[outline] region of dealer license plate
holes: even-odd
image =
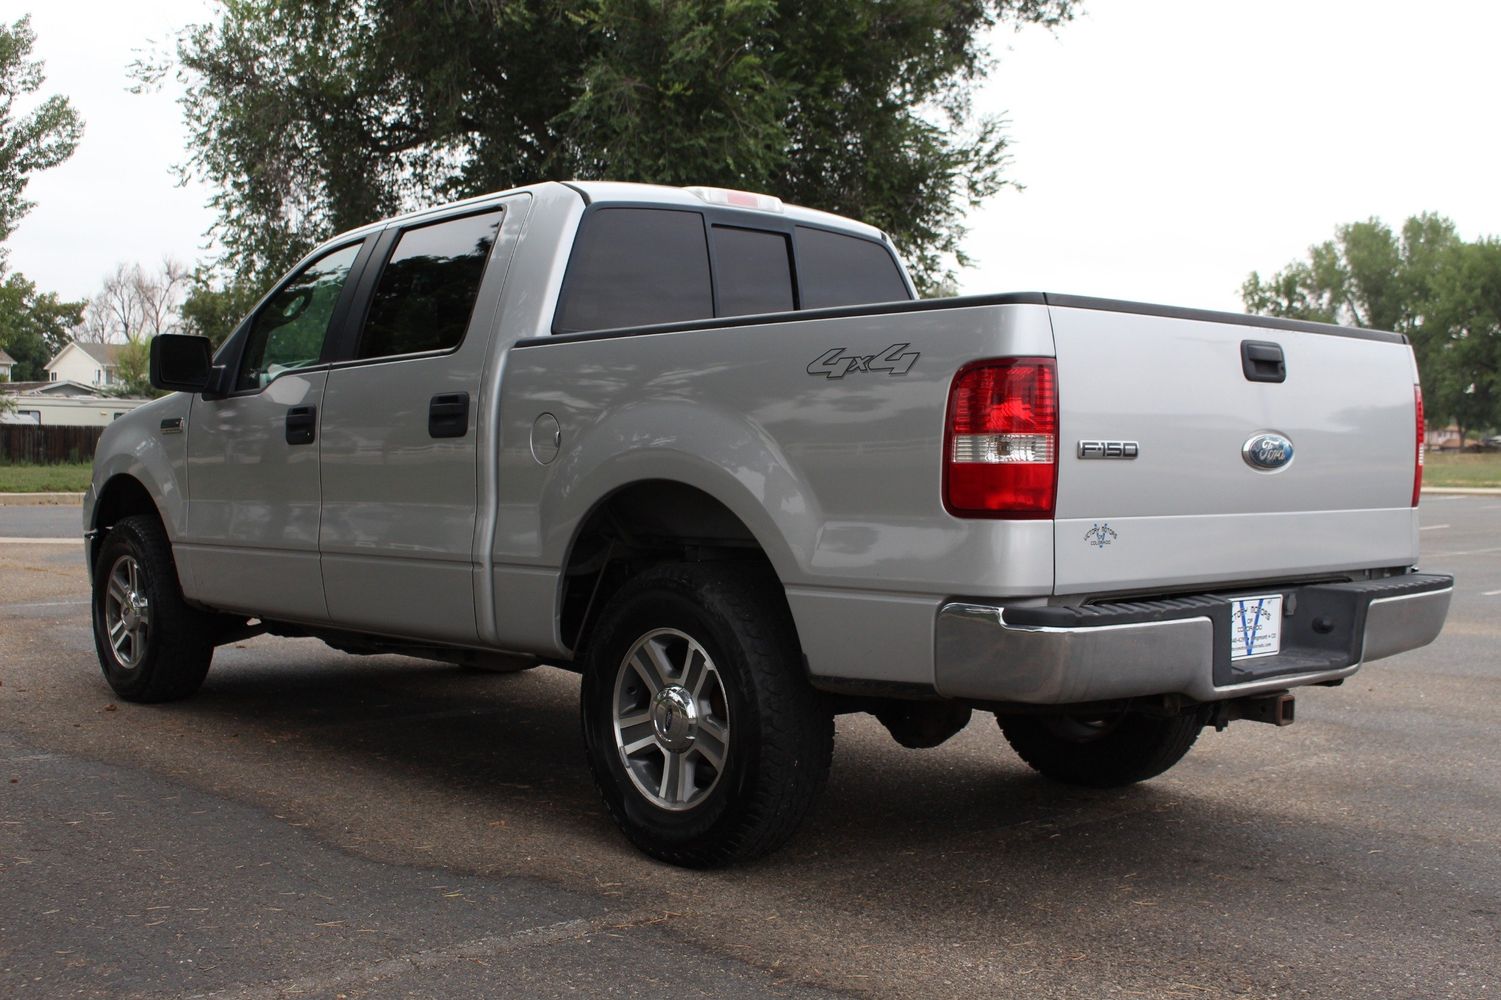
[[[1280,650],[1282,623],[1282,594],[1233,598],[1231,612],[1231,660],[1237,660],[1278,654]]]

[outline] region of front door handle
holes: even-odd
[[[431,438],[453,438],[465,436],[467,432],[469,405],[469,395],[466,391],[455,393],[441,393],[433,396],[430,402],[428,427]]]
[[[312,443],[315,437],[316,419],[316,406],[295,406],[288,409],[285,422],[285,438],[288,445],[302,445]]]

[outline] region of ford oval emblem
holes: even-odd
[[[1285,468],[1292,462],[1294,455],[1294,447],[1290,439],[1280,434],[1272,432],[1259,432],[1248,439],[1242,447],[1242,456],[1246,463],[1254,469],[1265,472],[1274,472]]]

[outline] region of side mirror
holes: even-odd
[[[212,376],[212,344],[206,337],[167,334],[154,337],[150,344],[149,381],[153,387],[170,391],[202,392],[209,387]]]

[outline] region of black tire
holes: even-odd
[[[1207,719],[1203,710],[1193,710],[1179,715],[1157,716],[1131,712],[1101,718],[1031,715],[997,715],[997,722],[1007,741],[1024,762],[1048,778],[1069,784],[1100,788],[1121,787],[1158,776],[1180,761],[1194,744]]]
[[[94,571],[92,613],[96,649],[103,674],[119,698],[132,702],[162,702],[185,698],[198,690],[208,672],[214,649],[212,616],[185,605],[169,542],[161,525],[154,517],[140,515],[124,518],[112,527],[100,548]],[[111,628],[125,626],[119,644],[111,635]],[[134,570],[134,585],[130,586],[131,566]]]
[[[612,599],[586,641],[581,699],[582,732],[595,782],[613,818],[634,845],[658,860],[685,867],[704,868],[751,860],[777,849],[792,837],[826,783],[832,756],[834,717],[805,678],[796,634],[780,586],[771,574],[725,564],[673,564],[654,568],[629,581]],[[686,695],[693,688],[687,702],[663,709],[667,687]],[[652,649],[656,649],[659,684],[653,685],[632,661],[651,671]],[[703,656],[700,682],[692,681],[695,642]],[[675,754],[665,741],[682,738],[690,733],[688,747]],[[680,675],[664,668],[681,654],[684,664]],[[630,742],[650,742],[631,757],[625,748]],[[678,756],[676,786],[664,778]],[[619,718],[646,719],[625,726]],[[722,745],[719,767],[711,757]]]

